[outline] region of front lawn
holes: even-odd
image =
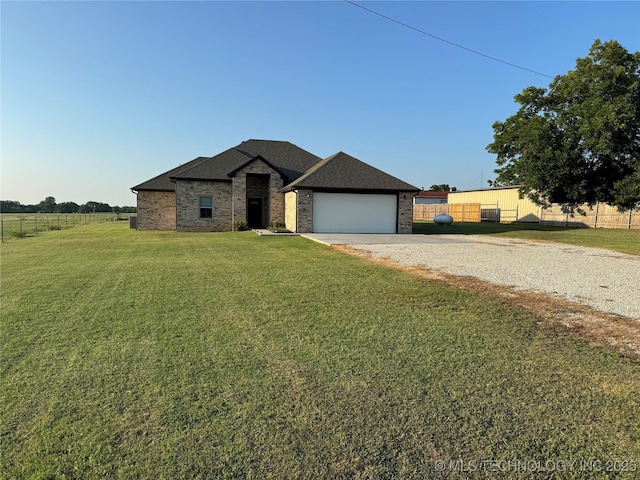
[[[551,478],[607,478],[598,465],[624,470],[618,478],[637,478],[640,459],[640,364],[636,358],[622,357],[546,327],[520,309],[476,293],[454,289],[330,249],[300,237],[260,237],[251,232],[212,234],[178,234],[171,232],[136,232],[117,222],[58,231],[2,244],[2,354],[1,377],[2,478],[447,478]]]

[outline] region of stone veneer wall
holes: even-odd
[[[313,230],[312,216],[313,202],[313,191],[309,189],[301,189],[297,191],[297,233],[311,233]]]
[[[151,191],[139,191],[137,195],[137,230],[176,230],[176,199],[175,192]]]
[[[413,227],[413,196],[415,192],[399,192],[398,197],[397,234],[411,234]]]
[[[195,181],[177,180],[176,185],[176,201],[177,221],[176,230],[182,232],[210,232],[231,231],[232,225],[231,182],[201,181]],[[213,200],[213,218],[200,218],[200,196],[211,196]]]
[[[270,198],[269,199],[270,215],[267,223],[274,222],[284,222],[284,195],[278,191],[283,188],[283,180],[279,173],[273,169],[263,161],[258,160],[251,163],[244,168],[238,171],[233,179],[232,194],[232,221],[247,221],[247,213],[246,176],[248,173],[255,174],[270,174],[269,185]]]

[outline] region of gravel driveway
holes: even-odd
[[[601,249],[515,239],[509,239],[478,235],[359,235],[341,234],[310,234],[304,236],[328,244],[342,244],[371,253],[374,257],[385,258],[406,266],[420,266],[445,272],[450,274],[475,277],[485,281],[522,290],[540,292],[557,296],[606,312],[622,315],[640,321],[640,257]]]

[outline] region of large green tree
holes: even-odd
[[[56,205],[56,200],[53,196],[48,196],[42,201],[38,205],[40,214],[41,213],[52,213],[55,211]]]
[[[548,88],[527,87],[514,98],[521,105],[516,114],[504,121],[494,123],[494,140],[486,149],[497,156],[496,180],[491,183],[496,186],[520,185],[520,196],[526,195],[538,204],[561,203],[572,205],[583,203],[607,202],[624,209],[640,205],[640,52],[630,53],[616,41],[602,42],[596,39],[587,57],[577,59],[575,70],[556,77]]]

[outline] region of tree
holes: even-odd
[[[63,202],[56,205],[56,213],[77,213],[79,210],[79,206],[77,203],[73,202]]]
[[[447,184],[435,184],[430,187],[431,192],[432,191],[440,191],[442,192],[457,191],[457,187],[451,187]]]
[[[111,212],[112,208],[109,204],[93,201],[89,201],[79,207],[80,213],[98,213]]]
[[[32,205],[24,205],[17,201],[8,200],[0,201],[0,213],[34,213],[38,210],[36,206]]]
[[[547,89],[534,87],[526,88],[514,98],[521,106],[516,114],[504,121],[493,123],[494,140],[486,149],[497,156],[496,180],[491,185],[498,186],[519,185],[521,197],[525,195],[538,204],[561,203],[573,206],[582,203],[606,202],[624,209],[640,205],[640,52],[630,53],[614,40],[603,42],[596,40],[587,57],[577,59],[575,70],[556,77]]]
[[[56,201],[54,197],[50,196],[49,196],[44,199],[44,200],[40,202],[38,206],[40,214],[41,213],[52,213],[55,211],[56,207]]]

